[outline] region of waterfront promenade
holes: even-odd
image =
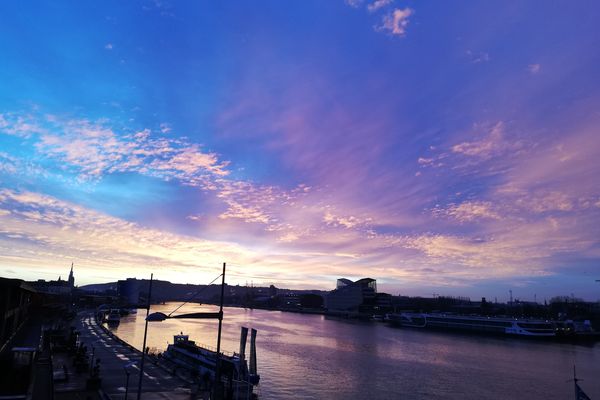
[[[100,376],[102,380],[101,386],[104,392],[111,399],[116,400],[125,399],[125,394],[126,377],[125,366],[130,365],[128,369],[130,373],[128,399],[136,399],[140,369],[141,352],[105,332],[103,328],[97,324],[92,312],[83,312],[78,315],[75,327],[80,331],[79,340],[87,346],[90,356],[93,348],[94,359],[101,359]],[[188,383],[157,365],[156,366],[148,357],[145,362],[142,395],[142,399],[190,399],[190,391]]]

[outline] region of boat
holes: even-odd
[[[107,316],[106,315],[106,320],[107,324],[112,325],[116,325],[120,323],[120,317],[121,317],[119,309],[111,309]]]
[[[254,398],[253,391],[255,386],[259,383],[260,377],[257,373],[255,340],[257,331],[251,328],[250,355],[249,364],[245,357],[245,351],[248,328],[242,326],[241,331],[239,353],[232,353],[220,352],[221,371],[220,375],[227,391],[235,398]],[[168,345],[163,357],[176,365],[192,372],[203,380],[214,382],[216,374],[217,353],[215,349],[204,345],[200,345],[189,339],[189,335],[182,334],[174,335],[174,343]]]
[[[498,334],[528,337],[556,337],[556,327],[552,321],[542,320],[522,319],[503,317],[469,316],[438,313],[421,313],[403,312],[401,313],[388,314],[386,320],[394,325],[405,327],[418,328],[426,328],[456,330],[468,331],[481,333]]]
[[[558,339],[562,341],[577,342],[595,342],[600,341],[600,332],[596,331],[592,328],[591,322],[588,320],[581,321],[565,320],[565,321],[556,321],[556,334]]]

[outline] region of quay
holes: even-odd
[[[129,372],[129,379],[127,390],[129,399],[137,399],[137,393],[139,374],[139,367],[142,355],[141,351],[128,344],[110,333],[97,323],[93,312],[86,311],[79,313],[74,325],[79,332],[79,342],[88,348],[88,354],[93,354],[94,360],[100,360],[100,375],[101,382],[100,386],[106,398],[113,400],[125,399],[127,380],[127,372]],[[191,399],[190,382],[181,377],[172,374],[165,368],[155,363],[147,355],[144,367],[144,376],[142,380],[142,399]],[[55,387],[56,392],[62,388]]]
[[[89,364],[85,371],[77,371],[67,354],[58,353],[53,355],[52,362],[54,373],[54,400],[86,398],[109,400],[136,399],[142,352],[115,336],[98,323],[92,311],[83,311],[78,314],[72,325],[77,333],[77,347],[85,349],[85,357]],[[158,399],[175,400],[195,398],[202,398],[191,391],[191,382],[184,377],[175,375],[165,365],[160,365],[150,357],[146,356],[142,385],[141,398],[151,400]],[[90,385],[89,377],[94,375],[98,378],[95,384]],[[93,371],[97,365],[97,372]]]

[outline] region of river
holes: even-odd
[[[261,399],[521,399],[574,399],[572,377],[574,363],[582,387],[591,398],[600,399],[600,345],[578,345],[509,338],[476,336],[396,328],[383,323],[348,320],[314,315],[225,307],[221,349],[232,352],[238,351],[240,326],[245,326],[257,329],[258,370],[261,376],[259,393]],[[197,342],[215,347],[218,322],[214,320],[171,320],[149,323],[147,346],[163,351],[174,334],[184,332]],[[138,348],[142,348],[145,310],[122,318],[120,325],[111,329],[120,337]],[[176,313],[218,310],[212,306],[187,304]],[[178,303],[152,306],[152,311],[172,312]]]

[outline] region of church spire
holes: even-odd
[[[71,269],[69,274],[68,281],[69,286],[74,287],[74,283],[73,266],[73,262],[71,265]]]

